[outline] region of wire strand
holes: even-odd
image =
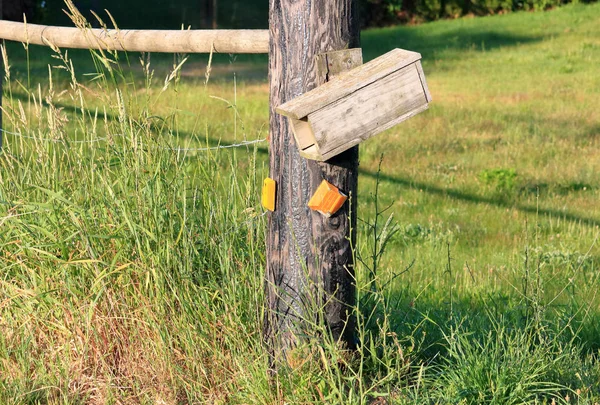
[[[259,140],[245,141],[236,144],[232,144],[221,146],[201,148],[162,148],[164,149],[176,151],[180,152],[183,151],[205,151],[212,150],[227,149],[237,147],[241,147],[255,144],[267,141],[264,139],[257,139]]]
[[[29,139],[57,143],[66,143],[67,141],[63,139],[58,139],[38,137],[25,135],[21,133],[12,132],[2,129],[0,129],[1,132],[11,135],[20,137],[25,139]],[[88,140],[73,140],[67,142],[71,143],[94,143],[103,141],[109,139],[106,137],[102,137],[100,138],[96,138]],[[116,134],[115,136],[124,136],[121,134]]]
[[[25,135],[21,133],[12,132],[0,129],[3,133],[27,139],[57,143],[89,144],[108,140],[108,137],[103,137],[86,140],[73,140],[69,141],[62,139],[45,138]],[[160,149],[179,152],[204,151],[216,150],[247,146],[259,143],[265,142],[267,138],[248,141],[244,141],[239,143],[213,147],[189,148],[178,147],[174,148],[164,147]],[[123,137],[123,134],[115,134],[111,137]]]

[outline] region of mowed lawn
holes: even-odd
[[[371,59],[396,47],[420,52],[433,100],[429,110],[361,145],[358,217],[359,338],[363,344],[353,358],[329,344],[312,341],[273,382],[260,334],[265,221],[259,202],[261,179],[268,174],[268,148],[265,142],[217,151],[216,146],[265,139],[268,133],[268,93],[266,56],[216,56],[208,70],[208,55],[192,55],[172,76],[168,75],[186,56],[154,55],[140,63],[140,55],[104,55],[93,62],[88,52],[73,51],[53,59],[46,48],[7,44],[10,82],[4,84],[5,133],[0,165],[0,403],[165,403],[372,403],[469,403],[597,403],[600,399],[599,327],[600,201],[600,3],[533,13],[526,12],[362,31],[364,59]]]

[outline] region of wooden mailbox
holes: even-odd
[[[396,49],[388,53],[356,68],[340,74],[324,84],[276,108],[276,112],[288,117],[301,155],[309,159],[324,161],[393,126],[427,109],[431,98],[420,62],[421,54],[400,49]]]

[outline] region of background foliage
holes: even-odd
[[[576,3],[580,0],[455,0],[360,0],[361,4],[364,26],[378,26],[409,22],[414,23],[429,21],[445,18],[456,18],[466,15],[480,16],[494,14],[501,14],[512,11],[523,10],[543,11],[569,3]]]
[[[132,2],[89,0],[81,0],[75,3],[84,13],[90,10],[101,11],[105,8],[111,10],[117,20],[131,25],[122,28],[174,28],[182,25],[197,28],[211,28],[209,13],[213,4],[217,6],[216,19],[220,28],[266,28],[268,24],[268,2],[256,0],[180,0],[167,2],[154,0],[147,2],[139,13],[129,13]],[[543,11],[569,3],[588,3],[594,0],[359,0],[362,26],[380,26],[404,23],[416,23],[446,18],[456,18],[467,15],[478,16],[503,13],[520,10]],[[41,0],[12,0],[5,3],[5,18],[15,20],[25,12],[30,21],[39,21],[68,24],[68,20],[61,12],[62,2]]]

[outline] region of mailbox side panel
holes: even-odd
[[[304,157],[316,159],[317,160],[325,161],[341,153],[350,147],[359,144],[363,139],[357,139],[350,145],[341,145],[340,147],[332,149],[316,158],[314,158],[309,154],[307,153],[303,155],[301,151],[301,153]],[[396,120],[389,123],[382,129],[374,134],[375,135],[388,129],[393,127],[398,124],[428,109],[428,104],[425,104],[420,107],[405,114],[397,118]]]
[[[327,159],[405,120],[426,109],[430,98],[424,88],[419,72],[420,62],[416,62],[374,82],[367,86],[307,116],[323,159]]]

